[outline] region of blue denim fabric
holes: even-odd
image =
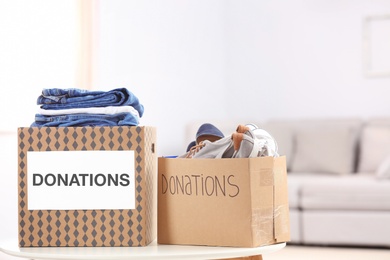
[[[37,104],[42,106],[40,107],[44,109],[51,109],[55,110],[77,108],[95,107],[118,106],[133,106],[139,113],[141,118],[145,109],[140,103],[138,98],[130,91],[124,88],[120,88],[109,91],[93,91],[77,89],[62,89],[54,88],[52,89],[44,89],[41,96],[38,97]]]
[[[57,127],[80,126],[137,126],[139,123],[138,118],[134,117],[131,113],[119,113],[111,115],[99,114],[75,114],[55,116],[45,116],[40,114],[36,114],[35,118],[35,122],[30,127]]]

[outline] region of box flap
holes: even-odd
[[[275,158],[274,162],[275,162],[273,169],[274,181],[274,218],[275,238],[275,242],[285,242],[290,241],[290,226],[289,215],[288,192],[287,181],[286,160],[285,155],[281,157]]]

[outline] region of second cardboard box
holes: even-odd
[[[159,158],[158,163],[158,243],[165,244],[200,245],[217,246],[254,247],[289,241],[290,235],[286,164],[285,157],[262,157],[258,158],[226,159],[176,159]]]

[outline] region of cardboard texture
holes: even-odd
[[[49,127],[35,128],[18,128],[18,181],[19,245],[23,247],[38,247],[47,246],[64,247],[73,246],[77,247],[94,246],[146,246],[156,238],[157,211],[157,159],[155,151],[156,129],[152,127],[67,127],[53,128]],[[28,192],[27,188],[28,158],[28,151],[92,151],[94,150],[134,150],[135,182],[135,209],[91,210],[28,210]],[[63,194],[65,200],[67,194]]]
[[[176,159],[158,158],[158,244],[175,244],[242,247],[255,247],[289,241],[290,235],[286,164],[285,157],[262,157],[258,158],[226,159]]]

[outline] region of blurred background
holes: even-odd
[[[1,111],[0,132],[1,179],[0,184],[0,240],[17,238],[17,127],[28,126],[32,123],[37,109],[36,100],[43,88],[80,88],[94,90],[109,90],[123,86],[134,93],[145,107],[145,112],[140,124],[157,126],[159,155],[180,155],[186,148],[185,128],[189,123],[235,120],[239,123],[272,119],[333,118],[353,117],[357,118],[390,117],[390,0],[261,0],[168,0],[164,1],[150,0],[143,1],[127,0],[35,0],[0,0],[0,107]]]

